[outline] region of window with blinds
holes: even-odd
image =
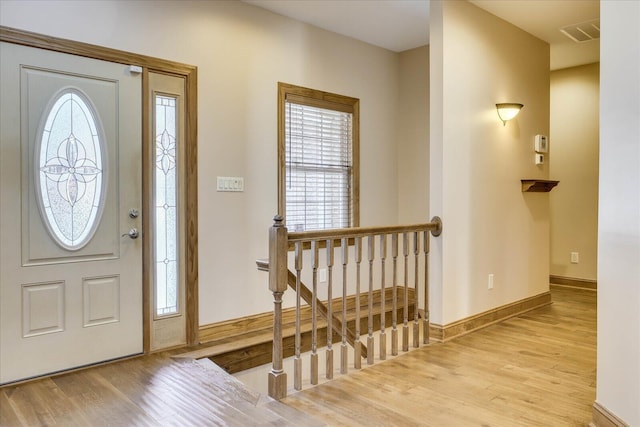
[[[286,226],[292,231],[299,231],[351,227],[357,225],[356,209],[357,201],[357,165],[354,161],[357,150],[357,100],[323,92],[281,84],[281,135],[281,147],[284,151],[280,157],[285,162],[280,167],[284,189],[280,194],[286,200],[280,201],[281,211],[283,207]]]

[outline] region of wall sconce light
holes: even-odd
[[[503,126],[506,126],[506,122],[512,119],[517,116],[520,111],[525,105],[518,103],[497,103],[496,106],[499,117],[503,123]]]

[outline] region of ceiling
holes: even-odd
[[[320,0],[316,1],[302,0],[242,0],[245,2],[297,20],[334,32],[344,35],[390,50],[398,52],[410,49],[427,44],[429,37],[429,2],[425,0]]]
[[[428,44],[429,40],[429,0],[361,0],[357,1],[341,0],[242,0],[245,2],[300,21],[363,41],[389,50],[399,52]],[[468,0],[473,4],[519,27],[533,35],[549,43],[551,47],[551,69],[556,69],[599,61],[599,40],[577,43],[560,33],[559,28],[599,18],[599,0]]]
[[[599,39],[582,43],[578,43],[570,39],[558,30],[563,27],[600,18],[600,0],[512,0],[508,1],[496,0],[468,0],[473,4],[517,26],[535,36],[549,43],[551,47],[550,60],[552,70],[590,63],[599,62]]]

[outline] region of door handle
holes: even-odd
[[[128,233],[123,234],[122,237],[127,237],[127,236],[132,239],[137,239],[139,236],[139,232],[137,228],[131,228]]]

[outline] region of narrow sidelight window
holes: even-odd
[[[176,140],[177,130],[177,98],[161,95],[155,95],[155,147],[154,201],[155,210],[154,214],[155,240],[154,250],[155,268],[155,291],[156,317],[179,314],[179,271],[178,252],[179,248],[178,239],[178,190],[176,162],[177,158]]]

